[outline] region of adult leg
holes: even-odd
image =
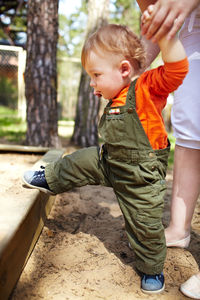
[[[173,189],[172,193],[171,208],[171,218],[169,226],[165,231],[166,241],[167,245],[172,246],[179,246],[186,247],[190,239],[183,240],[184,239],[189,236],[191,223],[195,207],[200,191],[200,150],[196,149],[188,148],[176,145],[175,149],[174,164]],[[184,241],[177,244],[175,243],[180,240]]]
[[[171,218],[169,227],[165,230],[167,246],[175,246],[186,247],[189,243],[189,236],[191,223],[194,210],[200,189],[200,129],[199,125],[200,105],[199,97],[200,91],[199,79],[200,61],[200,5],[195,13],[196,15],[195,19],[188,17],[185,22],[185,24],[181,31],[180,36],[186,50],[189,62],[189,72],[182,84],[175,93],[174,103],[172,109],[172,123],[176,140],[174,163],[174,176],[171,206]]]

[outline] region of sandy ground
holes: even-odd
[[[98,186],[86,186],[56,196],[54,205],[36,246],[22,273],[17,285],[11,297],[12,300],[36,300],[40,299],[51,300],[97,300],[101,299],[110,300],[155,299],[162,299],[179,300],[188,299],[179,292],[179,285],[198,270],[198,263],[200,266],[200,225],[199,221],[200,209],[200,198],[197,204],[193,219],[191,244],[188,249],[168,249],[164,271],[166,280],[166,290],[161,294],[148,296],[140,291],[140,279],[135,270],[134,265],[135,257],[133,251],[129,249],[124,227],[123,218],[112,189]],[[22,168],[26,168],[35,163],[37,157],[33,155],[27,155],[12,153],[0,153],[0,166],[7,164],[8,170],[5,176],[5,184],[13,182],[15,188],[21,190],[21,180],[17,176],[18,172],[16,164],[20,162]],[[165,207],[163,219],[164,225],[168,225],[172,180],[172,171],[168,171],[167,179],[168,187],[165,198]]]

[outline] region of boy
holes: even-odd
[[[164,280],[163,269],[166,253],[164,230],[162,223],[163,197],[166,188],[164,180],[166,173],[169,145],[161,113],[166,103],[167,96],[181,84],[188,70],[188,64],[185,52],[179,40],[175,37],[171,42],[164,39],[159,42],[165,64],[159,68],[145,72],[138,78],[138,74],[144,66],[145,56],[141,42],[134,33],[125,26],[111,24],[100,28],[97,32],[90,36],[84,45],[82,52],[82,64],[91,79],[90,85],[94,88],[94,94],[109,100],[99,124],[99,130],[104,142],[102,148],[92,147],[79,150],[53,163],[46,166],[45,170],[31,171],[25,172],[23,179],[26,185],[32,188],[36,188],[42,191],[56,194],[65,192],[75,187],[87,185],[102,185],[112,187],[115,193],[124,217],[126,230],[129,241],[136,254],[136,267],[141,273],[141,288],[144,293],[160,293],[164,288]]]

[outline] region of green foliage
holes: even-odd
[[[140,10],[137,5],[136,1],[128,0],[111,0],[111,5],[110,22],[123,24],[129,26],[135,33],[139,35],[140,31]]]
[[[26,122],[23,122],[17,115],[17,110],[13,110],[8,108],[9,107],[0,106],[0,144],[3,140],[3,143],[9,143],[24,144],[26,136]],[[74,122],[69,120],[65,121],[63,120],[58,122],[58,128],[59,136],[67,138],[70,138],[73,132]]]
[[[175,137],[171,134],[173,133],[169,133],[168,136],[171,146],[170,154],[169,155],[168,164],[169,168],[172,168],[174,163],[174,157],[175,141],[176,140]]]
[[[0,115],[1,119],[3,117],[9,116],[13,116],[15,119],[17,116],[17,111],[4,106],[1,106],[0,104]]]
[[[84,40],[88,14],[87,9],[88,0],[82,0],[80,8],[77,8],[75,12],[67,17],[63,14],[59,14],[59,30],[58,53],[58,57],[63,55],[80,57],[81,48]],[[139,35],[140,31],[140,10],[137,5],[136,1],[128,0],[110,0],[110,11],[109,22],[114,23],[128,25],[135,33]]]
[[[0,105],[4,105],[9,107],[13,109],[16,108],[18,96],[17,88],[17,84],[15,79],[11,79],[7,77],[3,76],[1,76],[0,79]]]
[[[9,109],[8,107],[0,106],[0,138],[4,139],[6,141],[10,142],[21,143],[25,140],[26,126],[25,122],[22,122],[20,118],[18,118],[16,110]]]
[[[59,29],[58,50],[58,56],[67,55],[68,57],[73,56],[80,57],[80,55],[82,44],[84,40],[85,31],[86,27],[87,19],[87,15],[86,2],[87,1],[83,0],[80,8],[78,9],[77,7],[76,11],[67,17],[63,14],[59,14]]]
[[[0,39],[6,39],[7,37],[2,28],[0,28]]]
[[[29,0],[24,0],[20,1],[14,0],[12,1],[4,0],[2,4],[0,6],[0,16],[1,14],[0,23],[0,38],[11,40],[15,44],[20,41],[22,37],[21,34],[22,32],[25,36],[27,24],[27,1]]]
[[[59,31],[58,50],[57,54],[58,60],[58,100],[61,110],[59,117],[69,119],[74,116],[80,75],[81,69],[81,65],[78,61],[74,62],[74,57],[80,60],[81,51],[82,45],[85,39],[85,33],[87,25],[88,10],[87,10],[88,0],[82,0],[80,8],[78,8],[71,14],[67,16],[63,14],[59,14]],[[139,34],[139,27],[140,11],[135,1],[129,0],[110,0],[110,11],[109,22],[111,23],[124,24],[129,26],[135,33]]]

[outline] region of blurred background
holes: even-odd
[[[136,1],[126,0],[75,0],[71,1],[63,0],[48,0],[40,1],[26,0],[6,1],[0,0],[0,143],[5,143],[40,146],[58,147],[66,140],[80,147],[95,145],[99,143],[97,129],[99,117],[107,101],[97,99],[92,95],[86,75],[82,69],[80,58],[81,49],[86,36],[91,33],[106,22],[126,24],[139,36],[140,32],[140,11]],[[173,138],[171,134],[171,126],[170,115],[173,102],[173,95],[170,95],[167,106],[164,111],[163,116],[173,145]],[[42,67],[43,60],[46,64],[46,57],[41,55],[41,43],[48,46],[43,52],[49,53],[48,68]],[[53,36],[50,31],[52,16],[52,12],[55,31]],[[159,56],[151,67],[155,67],[162,62]],[[43,15],[48,23],[49,31],[44,29]],[[55,11],[50,11],[49,7],[54,7]],[[48,42],[52,43],[52,49],[50,49]],[[61,144],[57,142],[61,137]],[[53,92],[48,92],[48,87]],[[55,46],[56,51],[52,51]],[[49,74],[51,68],[53,72]],[[33,20],[41,20],[36,22]],[[39,81],[39,85],[35,80]]]

